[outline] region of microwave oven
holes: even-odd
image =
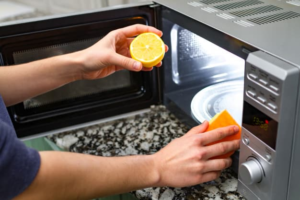
[[[300,45],[300,1],[248,0],[199,0],[195,1],[175,0],[156,0],[152,3],[143,3],[127,6],[123,6],[67,15],[56,16],[4,24],[0,28],[0,64],[4,67],[71,52],[90,46],[111,30],[138,23],[154,26],[164,31],[163,39],[169,47],[169,52],[165,56],[162,67],[149,72],[136,73],[124,71],[114,74],[112,78],[89,82],[77,82],[46,94],[23,102],[8,109],[19,138],[43,134],[63,128],[71,129],[79,124],[92,123],[104,118],[148,108],[151,104],[163,104],[177,117],[189,127],[195,126],[204,120],[208,120],[222,108],[226,108],[242,126],[241,148],[232,161],[237,164],[239,181],[238,191],[249,200],[294,200],[300,197],[297,181],[300,177],[300,157],[296,154],[300,151],[299,94],[299,77],[300,57],[297,49]]]

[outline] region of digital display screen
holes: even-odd
[[[266,115],[248,103],[244,101],[244,110],[242,126],[273,149],[275,150],[276,148],[276,143],[278,126],[278,122]]]

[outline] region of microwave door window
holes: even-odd
[[[13,59],[15,64],[21,64],[30,62],[55,56],[61,55],[74,52],[77,51],[82,50],[91,46],[101,39],[101,37],[97,38],[93,38],[84,40],[75,41],[67,43],[63,43],[39,48],[29,49],[23,51],[15,52],[13,54]]]
[[[40,108],[44,110],[67,106],[71,105],[75,102],[83,102],[94,99],[98,98],[103,100],[104,99],[112,96],[114,92],[120,94],[120,92],[116,92],[123,90],[127,88],[133,88],[138,85],[137,80],[132,78],[132,74],[128,71],[123,70],[115,73],[105,78],[96,80],[82,80],[70,83],[52,91],[46,93],[30,99],[23,101],[23,107],[25,112],[30,113]],[[22,51],[13,53],[14,64],[20,64],[42,59],[65,54],[81,50],[89,47],[96,43],[100,38],[91,38],[93,39],[80,40],[62,44],[39,48]]]
[[[74,101],[81,98],[89,98],[95,95],[99,95],[105,92],[125,88],[131,87],[130,74],[128,71],[120,71],[105,78],[91,81],[87,80],[77,81],[66,85],[54,90],[38,96],[31,99],[26,100],[23,102],[25,111],[30,109],[61,102]]]

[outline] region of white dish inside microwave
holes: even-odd
[[[201,123],[205,120],[209,121],[214,115],[220,112],[225,109],[230,113],[237,123],[241,125],[242,118],[243,102],[243,90],[244,80],[238,81],[229,81],[216,84],[205,88],[196,94],[193,99],[191,103],[191,110],[194,117]]]

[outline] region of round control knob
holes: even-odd
[[[251,185],[254,183],[258,183],[262,180],[263,174],[262,168],[259,162],[255,159],[251,158],[240,166],[239,170],[239,174],[242,181],[246,184]]]

